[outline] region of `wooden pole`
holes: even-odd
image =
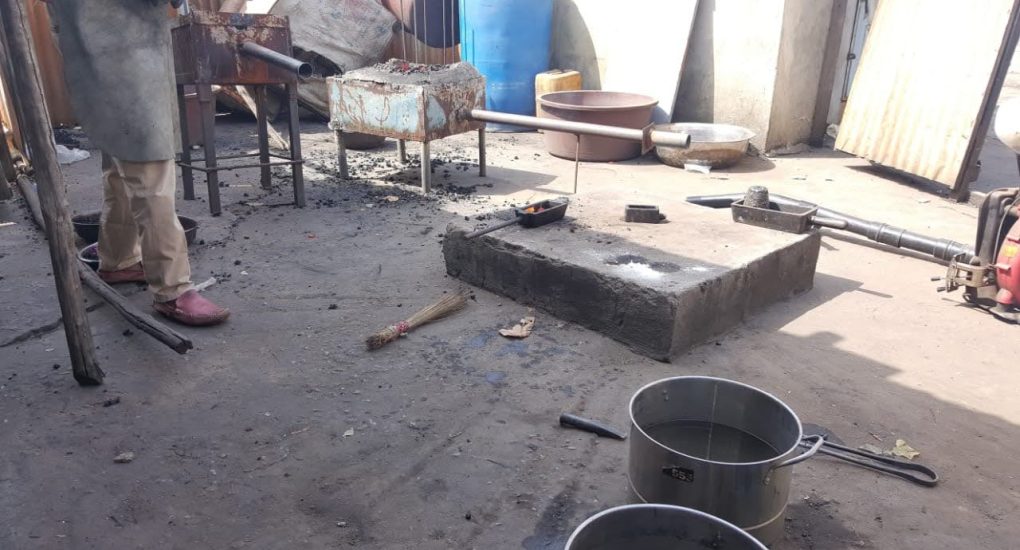
[[[85,285],[95,292],[108,303],[130,323],[137,328],[150,335],[180,354],[184,354],[193,347],[192,341],[185,336],[158,321],[150,315],[143,312],[101,279],[98,275],[80,261],[75,261],[78,273]],[[32,183],[28,177],[22,175],[17,178],[18,184],[22,194],[36,223],[41,229],[45,229],[45,222],[42,216],[39,200]]]
[[[40,76],[37,69],[23,3],[19,0],[0,0],[0,17],[4,22],[4,37],[12,68],[13,80],[8,84],[15,89],[20,100],[22,131],[32,154],[32,162],[39,184],[39,196],[53,271],[74,378],[81,385],[101,385],[104,375],[95,356],[95,349],[84,304],[82,287],[77,270],[70,216],[66,199],[66,189],[57,161],[49,116],[45,107]]]

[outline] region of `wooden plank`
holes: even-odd
[[[996,78],[996,72],[1020,5],[1019,0],[988,0],[962,4],[954,0],[884,0],[879,3],[862,53],[836,143],[836,148],[883,165],[957,188],[966,179],[974,141],[984,139],[979,132],[986,102]]]
[[[40,183],[39,192],[41,211],[45,222],[48,245],[74,378],[81,385],[101,385],[104,375],[98,363],[83,298],[82,286],[76,268],[77,264],[69,210],[66,198],[66,187],[57,161],[49,116],[46,110],[40,77],[33,52],[23,3],[18,0],[0,0],[0,19],[4,21],[3,37],[12,68],[13,78],[9,85],[17,89],[23,135],[32,152],[32,163]]]

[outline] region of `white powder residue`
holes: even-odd
[[[663,278],[664,274],[654,269],[646,263],[634,262],[633,261],[628,263],[622,263],[615,266],[626,275],[641,279],[658,279]]]

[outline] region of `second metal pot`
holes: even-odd
[[[702,550],[706,548],[715,548],[733,550],[765,550],[764,546],[738,527],[702,512],[677,506],[650,504],[638,504],[615,507],[601,512],[589,518],[575,530],[565,546],[565,550]]]
[[[630,402],[631,429],[628,474],[631,490],[643,502],[678,505],[702,511],[739,526],[767,545],[772,544],[782,536],[793,466],[815,454],[824,440],[816,436],[810,449],[800,454],[798,450],[803,435],[801,423],[793,410],[772,395],[747,385],[725,379],[697,376],[685,376],[656,381],[639,389]]]

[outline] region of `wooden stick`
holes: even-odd
[[[0,0],[0,18],[4,23],[3,35],[12,68],[13,80],[10,84],[20,99],[22,131],[32,155],[32,164],[41,183],[39,193],[41,211],[45,222],[48,245],[74,378],[80,385],[99,385],[105,376],[97,361],[82,292],[81,282],[76,272],[74,243],[64,181],[57,161],[50,120],[45,103],[24,9],[25,3],[15,0]]]
[[[45,224],[38,196],[36,193],[34,184],[27,176],[19,175],[16,179],[23,198],[28,206],[33,219],[37,225],[41,230],[45,231]]]
[[[189,349],[193,349],[193,344],[191,340],[142,311],[106,283],[89,267],[78,261],[76,264],[79,276],[86,286],[95,292],[108,303],[130,323],[140,330],[148,334],[180,354],[185,354]],[[31,181],[25,176],[18,176],[18,184],[35,221],[42,228],[46,227],[39,208],[39,200],[36,194]]]
[[[164,324],[159,322],[152,316],[142,311],[107,284],[90,268],[78,261],[79,274],[85,285],[95,292],[108,303],[131,324],[182,355],[194,347],[191,340]]]

